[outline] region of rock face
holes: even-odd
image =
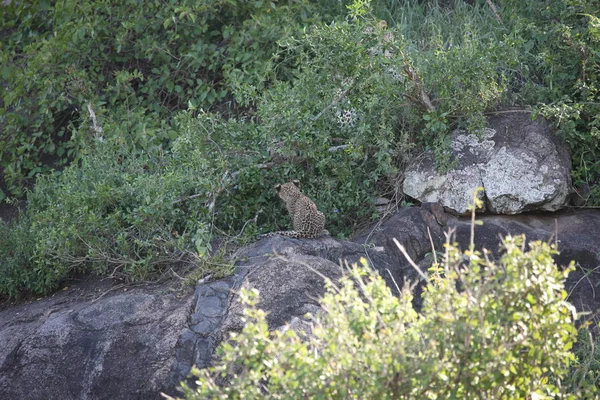
[[[600,293],[596,289],[600,283],[600,273],[597,269],[600,264],[600,210],[577,210],[575,211],[561,211],[556,213],[509,216],[489,215],[478,218],[484,225],[475,227],[475,241],[477,248],[484,248],[497,253],[500,242],[499,238],[509,234],[525,234],[528,242],[539,240],[548,242],[557,243],[560,254],[556,259],[558,266],[567,266],[572,260],[577,263],[576,270],[570,273],[565,285],[569,296],[568,300],[576,307],[579,312],[589,311],[593,314],[591,318],[596,318],[600,309]],[[452,218],[448,225],[456,229],[456,240],[464,250],[468,246],[470,235],[470,222],[465,218]]]
[[[274,236],[255,243],[239,251],[236,256],[243,261],[239,263],[234,276],[218,282],[202,283],[197,286],[192,313],[192,327],[184,329],[183,338],[178,353],[188,356],[179,360],[178,366],[180,373],[186,373],[194,363],[201,368],[212,364],[214,351],[220,342],[228,337],[229,332],[241,330],[243,326],[242,317],[243,306],[240,302],[237,294],[240,288],[257,288],[260,293],[259,307],[268,311],[267,320],[272,329],[283,328],[288,322],[293,325],[301,325],[304,315],[309,312],[316,313],[319,309],[318,299],[324,293],[323,276],[335,280],[342,275],[341,259],[350,263],[359,261],[361,257],[367,258],[387,278],[390,285],[395,288],[392,276],[402,284],[401,272],[408,264],[397,264],[394,259],[384,252],[382,248],[366,248],[360,244],[335,240],[329,237],[318,239],[297,239],[281,236]]]
[[[516,214],[531,210],[556,211],[566,204],[571,190],[570,170],[571,164],[567,148],[552,131],[549,125],[542,119],[532,121],[529,113],[508,113],[494,116],[488,119],[488,126],[479,136],[456,130],[452,135],[451,149],[456,165],[446,173],[442,174],[436,171],[435,161],[431,152],[409,165],[406,171],[403,189],[405,194],[422,202],[439,202],[448,209],[460,214],[466,213],[468,205],[472,203],[472,194],[475,188],[482,186],[485,190],[478,195],[485,200],[485,210],[499,214]]]
[[[175,358],[175,349],[183,326],[188,318],[191,302],[191,295],[180,298],[165,291],[165,287],[131,289],[126,292],[115,290],[104,295],[105,289],[80,297],[75,289],[63,292],[52,297],[29,304],[24,304],[0,312],[0,397],[8,399],[158,399],[160,391],[171,390],[178,382],[180,378],[173,375],[172,368]]]
[[[214,287],[218,282],[198,285],[194,321],[204,326],[212,327],[187,342],[186,354],[194,353],[195,364],[201,367],[211,365],[213,352],[221,341],[227,339],[230,333],[243,328],[242,313],[243,307],[236,293],[240,287],[258,289],[260,293],[259,307],[267,312],[267,320],[272,330],[303,325],[303,316],[309,312],[315,315],[320,310],[318,299],[323,293],[323,276],[335,280],[342,274],[339,259],[353,263],[364,257],[382,275],[393,290],[406,281],[419,282],[418,273],[410,266],[393,241],[395,237],[406,249],[408,254],[425,269],[429,266],[426,255],[431,252],[431,241],[439,251],[445,241],[445,232],[452,228],[456,230],[455,239],[463,249],[467,248],[470,238],[470,219],[446,214],[440,204],[424,204],[419,207],[404,208],[385,222],[375,224],[349,242],[329,238],[313,239],[295,239],[279,236],[262,240],[240,251],[237,255],[245,261],[238,265],[236,277],[226,280],[232,289],[227,306],[222,303],[221,323],[204,322],[212,319],[202,315],[203,293],[215,293]],[[594,287],[600,280],[600,273],[590,273],[600,262],[600,254],[594,251],[600,244],[600,212],[595,211],[563,212],[550,215],[483,216],[484,225],[476,227],[476,247],[498,250],[501,235],[526,233],[528,240],[552,240],[557,230],[561,255],[558,259],[559,265],[567,265],[573,258],[581,264],[568,278],[567,287],[571,300],[578,310],[597,312],[600,308],[600,293],[596,297]],[[413,305],[419,310],[422,302],[421,286],[417,284]],[[182,370],[189,368],[189,364],[182,366]],[[590,280],[582,279],[587,273]]]
[[[356,262],[363,256],[382,275],[394,291],[406,281],[419,282],[418,275],[398,250],[392,238],[397,238],[414,260],[426,270],[432,241],[436,250],[441,250],[447,229],[456,229],[456,240],[464,250],[469,243],[470,219],[447,214],[440,204],[423,204],[419,207],[404,208],[387,220],[373,225],[351,241],[341,241],[326,237],[318,239],[296,239],[279,236],[265,239],[239,250],[236,273],[224,280],[198,284],[194,294],[177,295],[163,286],[106,291],[103,287],[92,295],[79,295],[72,289],[33,303],[20,305],[0,312],[0,398],[41,399],[157,399],[161,391],[173,396],[179,395],[176,384],[185,378],[193,364],[201,368],[211,365],[215,348],[233,332],[243,328],[242,307],[237,294],[241,287],[260,290],[260,307],[268,313],[267,319],[271,330],[302,326],[304,314],[320,312],[318,299],[323,293],[323,277],[336,280],[343,272],[339,261]],[[482,217],[484,224],[476,227],[476,246],[496,251],[502,235],[526,233],[528,240],[557,240],[561,254],[557,261],[563,266],[574,258],[580,265],[570,276],[566,285],[570,301],[581,311],[600,311],[600,296],[595,289],[600,280],[600,273],[593,271],[600,263],[600,211],[587,210],[516,216],[492,215]],[[417,284],[414,304],[418,310],[421,303],[420,288]]]

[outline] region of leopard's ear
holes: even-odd
[[[300,181],[298,180],[293,180],[292,182],[295,186],[299,188],[300,186]]]
[[[278,193],[281,189],[281,184],[277,184],[276,186],[275,184],[275,189]]]

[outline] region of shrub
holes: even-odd
[[[402,150],[406,148],[406,135],[415,135],[425,126],[426,144],[443,143],[438,138],[458,116],[479,122],[481,111],[497,102],[502,86],[502,74],[495,69],[507,59],[507,41],[497,41],[475,23],[482,13],[459,4],[453,14],[412,3],[397,7],[382,1],[366,2],[292,2],[280,5],[270,2],[209,1],[174,3],[151,2],[141,8],[136,1],[118,2],[108,0],[85,4],[69,1],[51,6],[43,2],[13,3],[3,6],[2,18],[8,39],[0,54],[3,62],[2,77],[8,87],[0,109],[1,145],[0,162],[9,191],[18,194],[24,179],[77,158],[88,150],[87,136],[73,135],[74,130],[89,126],[88,104],[100,115],[125,120],[128,113],[142,113],[150,119],[168,120],[172,111],[193,107],[210,107],[234,99],[228,108],[235,112],[236,104],[250,106],[261,97],[269,82],[295,80],[293,87],[309,84],[304,91],[298,90],[285,94],[287,85],[280,84],[274,97],[259,115],[266,118],[270,127],[283,121],[282,130],[295,122],[333,136],[341,125],[347,131],[358,128],[348,152],[358,161],[363,154],[383,163],[381,170],[388,170],[396,146],[389,143],[395,138]],[[434,93],[433,106],[422,119],[419,78],[428,93]],[[277,117],[278,108],[309,101],[299,112],[302,121],[290,121],[296,114]],[[411,32],[427,18],[456,28],[449,31],[434,28]],[[346,14],[346,3],[350,3],[355,22],[335,22],[327,27],[318,23]],[[337,98],[338,92],[346,93],[336,107],[330,106],[315,124],[305,117],[315,117]],[[392,27],[394,17],[414,14],[415,21]],[[387,16],[391,28],[381,26],[373,15]],[[313,24],[317,27],[304,38],[300,28]],[[354,185],[344,189],[349,194],[365,190]],[[284,48],[271,59],[279,39]],[[382,145],[382,149],[372,156],[370,147]],[[367,132],[366,147],[358,139]],[[299,67],[301,75],[294,78],[294,70]],[[132,140],[140,132],[131,131]],[[334,138],[347,140],[347,134]]]
[[[468,13],[464,12],[451,21],[455,28],[447,39],[453,44],[447,48],[438,29],[417,40],[407,39],[401,26],[391,27],[369,14],[368,2],[357,2],[348,20],[314,27],[299,39],[291,38],[281,41],[284,58],[298,66],[293,80],[276,82],[257,108],[261,131],[276,156],[295,166],[296,174],[305,179],[318,205],[322,206],[333,232],[347,233],[354,223],[375,216],[373,200],[377,194],[394,194],[398,170],[409,158],[416,144],[438,149],[444,146],[446,135],[453,124],[462,123],[473,128],[481,124],[483,112],[501,100],[506,83],[499,65],[509,65],[513,50],[509,41],[497,42],[476,28]],[[411,3],[403,9],[408,13],[422,11]],[[442,12],[433,16],[442,20]]]
[[[30,261],[33,250],[35,244],[30,235],[30,224],[23,216],[18,220],[9,225],[0,219],[0,296],[17,297],[21,291],[27,288],[38,279],[32,272]]]
[[[502,75],[490,70],[491,60],[501,46],[492,47],[485,41],[457,38],[457,49],[442,55],[440,43],[430,55],[437,54],[441,64],[429,65],[416,60],[427,58],[411,49],[413,45],[383,21],[372,18],[365,9],[366,16],[314,27],[301,38],[281,40],[281,58],[299,67],[290,81],[277,80],[258,105],[254,118],[222,121],[219,115],[189,111],[178,117],[178,130],[183,135],[174,142],[174,151],[181,165],[193,172],[198,159],[221,166],[219,178],[228,182],[217,202],[219,206],[216,220],[222,230],[241,229],[242,224],[260,214],[259,225],[269,229],[286,217],[271,187],[277,183],[299,178],[303,183],[303,189],[326,215],[329,230],[333,235],[348,236],[357,225],[376,216],[373,199],[379,194],[392,194],[395,190],[398,167],[407,160],[415,142],[439,148],[451,122],[440,123],[440,118],[470,121],[479,120],[484,110],[499,99],[498,86]],[[436,97],[426,100],[421,93],[425,80],[418,77],[422,74],[443,88],[441,76],[450,68],[466,84],[479,85],[477,94],[466,89],[461,96],[443,93],[457,98],[452,101]],[[490,96],[482,101],[480,93],[487,86]],[[426,111],[426,101],[431,101],[432,110]],[[471,69],[464,71],[464,63],[470,63]],[[436,92],[434,84],[426,90]],[[423,71],[416,65],[423,64]]]
[[[476,122],[484,110],[499,101],[504,74],[491,68],[501,52],[510,50],[509,42],[493,43],[464,6],[450,16],[410,2],[402,11],[414,17],[413,25],[394,27],[374,17],[367,1],[354,3],[346,20],[313,26],[296,39],[293,21],[316,21],[344,10],[343,3],[320,2],[321,17],[309,12],[317,6],[302,2],[278,7],[265,3],[193,2],[176,5],[152,3],[142,8],[131,2],[117,4],[108,0],[79,6],[69,1],[45,9],[43,16],[35,10],[43,4],[11,4],[2,16],[15,24],[3,56],[9,57],[10,92],[5,97],[2,164],[7,181],[16,183],[26,170],[39,171],[42,154],[73,158],[75,162],[61,173],[41,178],[30,194],[27,213],[33,246],[27,265],[35,271],[25,287],[38,293],[46,292],[78,269],[110,275],[114,270],[132,279],[147,279],[180,252],[203,250],[214,236],[238,235],[244,229],[243,241],[258,231],[281,229],[290,224],[286,211],[271,188],[277,183],[300,178],[304,190],[325,214],[329,231],[336,236],[348,236],[357,226],[376,216],[373,198],[397,192],[396,173],[416,144],[441,148],[448,128],[459,120]],[[198,111],[222,96],[211,96],[201,91],[228,90],[242,102],[257,100],[256,111],[243,117]],[[456,27],[445,32],[430,25],[416,34],[414,28],[429,14]],[[69,106],[79,107],[66,133],[64,124],[55,127],[49,122]],[[281,35],[279,52],[269,61],[272,38]],[[215,78],[214,85],[197,81],[200,73]],[[452,78],[469,90],[456,91]],[[446,36],[454,46],[447,48],[441,38]],[[167,114],[187,104],[189,110]],[[307,11],[305,17],[293,14],[300,9]],[[3,293],[14,293],[17,283]],[[264,81],[272,84],[263,94]],[[20,120],[28,112],[33,118]]]
[[[91,2],[68,1],[57,2],[10,2],[1,6],[0,17],[6,41],[0,50],[2,89],[6,85],[0,105],[0,166],[10,191],[18,194],[24,178],[29,178],[51,166],[62,165],[78,156],[82,144],[70,135],[74,128],[87,125],[87,105],[91,103],[98,112],[105,106],[110,112],[136,111],[141,109],[167,120],[172,111],[184,109],[189,105],[208,107],[236,99],[247,105],[249,94],[260,92],[264,88],[266,72],[270,69],[270,60],[278,39],[301,31],[302,26],[319,20],[316,6],[307,1],[278,3],[261,1],[204,0],[200,1],[150,1],[143,4],[133,0],[123,1],[106,0]]]
[[[149,279],[164,267],[195,260],[194,254],[202,256],[206,252],[210,237],[209,227],[206,222],[206,207],[197,206],[200,199],[182,200],[186,195],[209,189],[203,185],[203,181],[192,175],[173,175],[167,157],[157,148],[142,155],[131,154],[126,145],[114,141],[97,144],[95,154],[85,157],[80,164],[68,167],[62,173],[39,178],[35,187],[28,197],[27,215],[31,223],[30,238],[34,244],[30,265],[36,278],[28,283],[26,288],[36,293],[45,293],[76,271],[84,271],[121,276],[134,280]]]
[[[220,115],[191,110],[178,114],[175,124],[180,135],[173,143],[171,154],[171,166],[175,174],[181,176],[191,175],[211,187],[205,191],[206,197],[199,200],[211,208],[212,214],[207,218],[220,235],[238,235],[244,227],[248,228],[245,233],[249,235],[256,233],[256,223],[248,225],[251,220],[255,220],[263,214],[283,216],[280,205],[274,201],[273,187],[281,179],[285,179],[281,168],[276,167],[267,169],[263,168],[269,157],[264,138],[258,130],[257,124],[250,120],[225,119]]]
[[[268,331],[264,312],[256,308],[257,292],[243,292],[242,299],[250,306],[246,309],[247,323],[242,332],[235,334],[219,348],[220,361],[213,367],[193,373],[198,378],[196,390],[185,387],[186,399],[292,398],[465,398],[475,396],[485,398],[572,398],[579,393],[568,394],[560,384],[575,356],[569,351],[576,339],[574,307],[565,300],[564,280],[571,268],[560,272],[553,261],[554,247],[533,241],[525,251],[524,237],[506,237],[503,244],[504,253],[496,263],[488,260],[487,255],[474,251],[462,252],[447,244],[443,262],[430,268],[421,315],[412,309],[410,288],[405,287],[399,297],[393,296],[381,277],[369,269],[363,260],[363,267],[353,266],[337,285],[328,280],[326,292],[321,302],[323,313],[312,317],[312,333],[303,339],[293,330]],[[222,386],[216,383],[222,378],[228,383]]]
[[[573,164],[573,181],[576,186],[585,184],[590,187],[591,195],[587,205],[600,205],[600,109],[600,88],[598,84],[600,77],[600,0],[564,0],[548,2],[541,7],[538,2],[526,1],[502,0],[506,26],[512,31],[520,49],[521,74],[525,83],[522,93],[522,101],[537,105],[541,114],[553,120],[570,146]]]

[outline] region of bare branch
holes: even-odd
[[[404,70],[406,74],[411,80],[415,85],[418,91],[420,97],[419,102],[426,107],[429,112],[433,112],[436,111],[436,108],[427,94],[417,73],[406,63],[404,66]]]
[[[496,17],[498,21],[502,23],[503,21],[497,9],[491,0],[486,0],[486,2]]]
[[[176,204],[184,202],[188,200],[204,196],[206,195],[203,193],[199,193],[197,194],[192,195],[188,196],[185,196],[172,202],[172,204]]]
[[[400,244],[396,238],[393,238],[393,240],[396,245],[410,264],[420,275],[428,284],[429,282],[428,277],[412,259],[408,254],[404,246]]]
[[[93,109],[92,108],[91,103],[87,102],[87,108],[89,113],[92,120],[92,127],[98,140],[103,142],[103,128],[98,124],[96,115]]]
[[[333,146],[328,149],[328,152],[332,153],[338,151],[347,149],[351,145],[339,145],[337,146]]]

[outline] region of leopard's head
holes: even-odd
[[[277,184],[274,189],[277,191],[278,195],[284,202],[288,202],[288,201],[297,197],[302,194],[299,188],[300,183],[297,179],[287,183],[281,184]]]

